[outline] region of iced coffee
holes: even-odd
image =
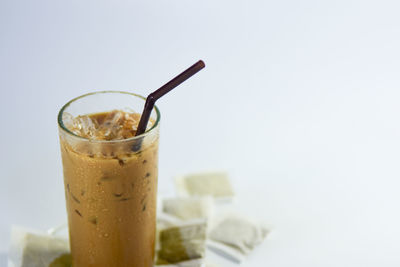
[[[105,110],[98,112],[98,106],[95,113],[88,112],[78,115],[79,109],[71,109],[75,114],[69,113],[67,107],[60,112],[60,138],[69,229],[71,250],[74,267],[87,267],[94,266],[99,267],[122,266],[145,267],[153,266],[155,235],[156,211],[158,144],[158,127],[159,113],[156,109],[148,125],[148,130],[142,135],[135,137],[136,129],[141,114],[121,109]]]

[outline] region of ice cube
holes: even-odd
[[[74,116],[72,114],[65,112],[62,115],[62,121],[65,127],[70,130],[73,128],[74,120]]]
[[[134,136],[136,131],[140,116],[139,114],[134,114],[116,110],[109,113],[105,119],[102,123],[100,127],[101,132],[107,140],[118,140],[130,138]]]
[[[65,112],[64,114],[63,112],[63,122],[66,127],[75,134],[84,137],[88,138],[92,138],[95,136],[97,125],[89,116],[83,115],[85,116],[80,116],[74,117],[69,113]]]
[[[109,113],[108,113],[104,120],[101,124],[97,133],[97,139],[101,139],[109,140],[122,139],[117,137],[119,137],[119,132],[122,126],[123,113],[120,111],[115,110]]]
[[[97,140],[120,140],[130,138],[135,135],[140,118],[140,114],[136,113],[129,113],[119,110],[114,110],[106,113],[100,113],[89,115],[82,115],[74,117],[70,114],[65,112],[63,115],[63,122],[66,127],[75,134],[87,138]],[[153,124],[149,123],[150,127]]]
[[[90,139],[94,137],[96,133],[96,126],[92,119],[88,116],[84,115],[82,116],[78,116],[76,119],[77,127],[80,131],[82,136],[86,137]]]

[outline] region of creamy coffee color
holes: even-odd
[[[158,127],[154,131],[152,138],[141,140],[138,147],[138,139],[133,138],[135,131],[134,121],[140,118],[140,114],[131,114],[119,111],[114,111],[84,116],[91,119],[96,135],[91,141],[66,134],[60,134],[65,189],[69,226],[71,250],[74,267],[99,267],[122,266],[145,267],[153,266],[155,236],[157,180],[158,168]],[[115,120],[109,128],[117,127],[112,137],[100,134],[98,130],[119,112],[121,120]],[[89,138],[83,131],[79,134]]]

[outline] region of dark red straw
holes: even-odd
[[[156,101],[163,96],[189,78],[205,67],[205,63],[201,59],[190,67],[177,76],[167,83],[155,91],[148,95],[145,104],[141,117],[136,133],[136,137],[137,136],[145,132],[150,116],[152,110]]]

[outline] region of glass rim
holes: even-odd
[[[62,106],[58,114],[57,119],[59,128],[68,134],[80,139],[90,142],[95,143],[110,143],[108,144],[115,143],[126,142],[139,139],[147,135],[153,131],[159,124],[161,114],[157,106],[155,104],[153,109],[156,111],[156,120],[150,129],[146,130],[143,134],[125,139],[115,140],[99,140],[91,139],[77,135],[71,131],[65,126],[63,121],[62,116],[66,108],[67,108],[73,103],[78,100],[88,96],[99,94],[115,93],[116,94],[124,94],[132,96],[137,97],[146,101],[146,98],[138,94],[133,93],[124,91],[119,91],[108,90],[104,91],[98,91],[92,92],[76,97],[72,99]]]

